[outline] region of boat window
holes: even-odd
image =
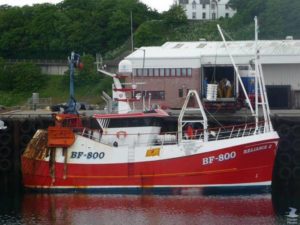
[[[109,124],[108,127],[110,128],[129,127],[135,127],[154,126],[160,126],[161,122],[160,118],[146,117],[147,118],[142,117],[144,118],[123,118],[111,119]]]

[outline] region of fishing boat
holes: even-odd
[[[158,108],[150,108],[139,111],[132,106],[136,101],[141,101],[141,96],[137,94],[128,96],[128,92],[134,93],[136,85],[126,88],[120,83],[120,74],[113,74],[99,68],[99,72],[112,77],[114,82],[113,89],[113,100],[117,103],[116,112],[110,113],[94,114],[93,118],[98,122],[98,129],[92,129],[82,125],[77,114],[57,114],[56,119],[56,125],[44,130],[38,130],[35,134],[22,156],[22,167],[23,181],[25,188],[33,190],[56,191],[91,191],[121,193],[151,191],[180,191],[213,189],[248,190],[267,190],[271,184],[274,161],[279,138],[271,123],[270,114],[261,65],[257,53],[254,67],[256,78],[256,106],[253,110],[242,82],[240,83],[245,93],[248,104],[255,118],[252,124],[211,127],[204,108],[196,90],[189,91],[178,117],[177,129],[169,132],[163,132],[164,121],[168,119],[168,113]],[[241,81],[237,68],[232,57],[229,53],[238,77]],[[220,27],[218,27],[223,39],[226,49],[227,45]],[[194,107],[190,107],[191,98],[195,102]]]

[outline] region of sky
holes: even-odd
[[[48,2],[49,3],[55,4],[62,1],[63,0],[0,0],[0,5],[6,4],[8,5],[17,6],[30,5],[35,4]],[[150,8],[155,9],[160,12],[168,10],[173,2],[175,2],[172,0],[139,0],[149,6]]]

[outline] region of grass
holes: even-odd
[[[67,102],[69,99],[69,84],[63,76],[53,75],[44,75],[47,76],[47,81],[45,85],[36,91],[39,95],[40,98],[52,98],[52,104],[58,104]],[[84,102],[90,104],[94,104],[103,105],[104,103],[101,97],[103,90],[110,94],[111,86],[112,79],[105,77],[98,82],[91,83],[84,85],[78,85],[74,87],[76,100],[80,102]],[[22,106],[26,104],[28,99],[32,97],[32,93],[22,93],[6,92],[0,91],[0,105],[9,107],[16,106]]]

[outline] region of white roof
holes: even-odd
[[[155,67],[154,61],[159,62],[156,60],[163,60],[170,61],[175,60],[178,67],[178,61],[176,60],[194,59],[194,66],[197,67],[201,64],[217,63],[218,64],[231,64],[224,43],[220,41],[218,42],[200,41],[198,42],[167,42],[161,46],[157,47],[141,47],[125,58],[133,62],[133,67],[137,68],[141,66],[140,62],[142,61],[145,53],[145,61]],[[262,63],[271,64],[300,63],[300,40],[258,40],[258,46]],[[255,52],[255,41],[228,41],[228,47],[230,52],[233,56],[237,63],[244,64],[248,63],[254,56]],[[161,62],[162,66],[165,62]],[[199,61],[195,61],[196,58]]]

